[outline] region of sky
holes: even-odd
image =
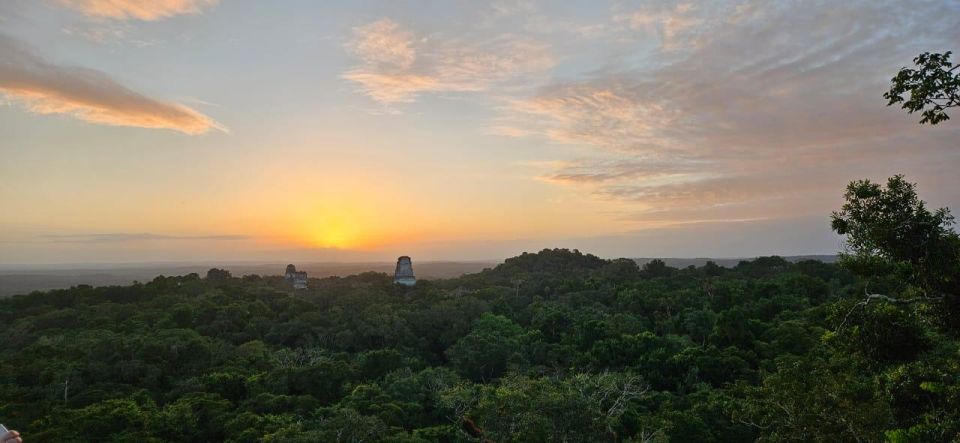
[[[575,248],[604,257],[730,257],[837,253],[843,242],[829,228],[830,212],[839,208],[847,182],[905,174],[931,206],[960,208],[960,116],[936,126],[918,125],[920,117],[889,106],[882,97],[892,76],[921,52],[960,51],[960,0],[738,1],[499,1],[5,0],[0,3],[0,264],[101,263],[180,261],[369,261],[411,255],[416,260],[496,260],[549,247]]]

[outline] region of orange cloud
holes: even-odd
[[[213,129],[227,131],[221,125],[199,112],[184,105],[154,99],[132,90],[118,83],[103,72],[81,67],[57,65],[46,61],[21,42],[10,37],[0,35],[0,91],[6,99],[20,104],[29,111],[39,114],[66,114],[88,122],[108,125],[171,129],[188,134],[201,134]]]
[[[380,65],[388,69],[408,69],[416,59],[416,52],[413,46],[413,35],[409,32],[402,30],[398,24],[388,19],[383,19],[354,29],[354,39],[348,45],[348,50],[367,63]]]
[[[60,0],[63,5],[79,11],[88,16],[121,20],[134,19],[146,21],[154,21],[177,15],[199,13],[206,7],[215,5],[220,0]]]
[[[381,73],[362,70],[352,70],[343,75],[344,79],[358,83],[369,97],[379,102],[386,103],[412,102],[414,96],[420,92],[434,89],[439,82],[436,78],[422,75],[398,73]]]

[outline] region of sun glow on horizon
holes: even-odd
[[[353,219],[335,213],[323,217],[315,221],[307,222],[310,226],[306,231],[306,241],[309,246],[325,248],[348,249],[365,249],[376,246],[378,242],[373,240],[371,233],[361,223],[352,222]]]
[[[339,189],[345,191],[335,192],[321,192],[305,197],[297,197],[295,202],[289,202],[286,207],[297,208],[284,216],[291,222],[284,225],[292,228],[286,233],[294,243],[311,248],[331,248],[349,250],[372,250],[417,236],[410,232],[413,226],[422,226],[426,221],[423,208],[416,207],[412,202],[404,201],[388,190],[367,184],[365,180],[355,178],[351,181],[344,181],[333,186],[325,186],[321,189]]]

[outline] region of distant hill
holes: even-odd
[[[724,267],[732,268],[742,261],[754,259],[756,257],[746,257],[742,258],[658,258],[665,262],[668,266],[678,268],[684,268],[690,266],[700,267],[704,265],[709,261],[712,261],[718,265]],[[837,261],[838,255],[799,255],[795,256],[783,256],[784,259],[794,263],[805,260],[815,260],[827,263],[833,263]],[[657,258],[633,258],[641,266]]]

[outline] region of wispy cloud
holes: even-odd
[[[101,233],[96,234],[56,235],[45,235],[38,237],[48,241],[60,243],[116,243],[142,241],[164,241],[168,240],[185,241],[229,241],[246,240],[251,237],[244,235],[209,235],[189,236],[167,235],[147,233]]]
[[[557,143],[575,145],[597,157],[550,164],[538,178],[557,185],[581,187],[597,198],[623,203],[625,219],[648,223],[769,218],[821,213],[833,202],[829,193],[857,174],[891,174],[886,165],[934,167],[955,148],[948,139],[925,136],[913,121],[886,107],[880,96],[892,74],[921,50],[945,50],[960,40],[956,19],[960,3],[876,1],[782,3],[747,1],[713,4],[713,14],[701,14],[702,4],[668,4],[615,14],[613,21],[658,36],[662,44],[639,65],[625,62],[578,80],[558,83],[521,98],[512,98],[492,132],[511,137],[539,137]],[[910,154],[910,165],[903,156],[919,140],[925,140],[924,152]],[[958,136],[958,128],[939,128]]]
[[[365,94],[382,103],[412,102],[419,94],[426,92],[473,92],[487,90],[494,84],[512,79],[522,75],[547,69],[555,63],[548,46],[525,37],[509,35],[473,42],[442,36],[418,36],[388,18],[353,29],[353,37],[346,45],[348,51],[358,59],[359,65],[342,74],[344,79],[357,83]]]
[[[550,169],[549,173],[540,177],[544,181],[558,184],[605,183],[628,181],[642,181],[649,184],[653,182],[666,183],[697,178],[709,178],[711,174],[701,172],[710,166],[705,161],[687,161],[677,158],[667,160],[663,159],[618,158],[608,159],[593,159],[563,162],[554,162],[549,165]]]
[[[706,19],[700,15],[702,9],[693,3],[687,2],[669,5],[654,3],[645,4],[642,8],[615,15],[614,22],[624,25],[631,30],[639,31],[647,35],[655,36],[660,40],[660,44],[663,49],[680,49],[693,44],[693,38],[704,26]]]
[[[202,134],[212,129],[227,130],[210,118],[193,109],[182,104],[158,100],[135,91],[119,83],[103,72],[88,68],[54,64],[44,59],[31,48],[19,40],[0,34],[0,93],[9,100],[18,103],[31,112],[39,114],[66,114],[88,122],[108,125],[171,129],[188,134]]]
[[[93,20],[65,26],[61,30],[63,33],[72,37],[78,37],[99,45],[119,46],[124,45],[128,45],[141,48],[163,44],[163,40],[152,38],[148,39],[134,38],[130,35],[135,33],[135,26],[128,22]]]
[[[629,80],[608,77],[594,83],[574,83],[555,85],[532,97],[511,100],[508,107],[510,111],[500,128],[502,133],[509,134],[511,128],[521,134],[533,132],[543,135],[557,142],[586,145],[612,151],[635,152],[653,147],[662,148],[667,144],[665,129],[671,127],[682,116],[677,110],[669,108],[666,103],[653,97],[650,90],[639,88]]]
[[[529,0],[496,0],[490,5],[495,14],[499,16],[510,16],[522,13],[528,13],[534,10],[536,7],[533,1]]]
[[[121,22],[118,23],[112,22],[110,23],[87,23],[65,27],[61,31],[67,35],[79,37],[98,44],[105,44],[124,41],[131,26],[129,23]]]
[[[126,20],[133,19],[145,21],[152,21],[164,19],[173,16],[187,14],[197,14],[208,8],[217,4],[219,0],[59,0],[61,4],[82,13],[87,16],[117,20]]]

